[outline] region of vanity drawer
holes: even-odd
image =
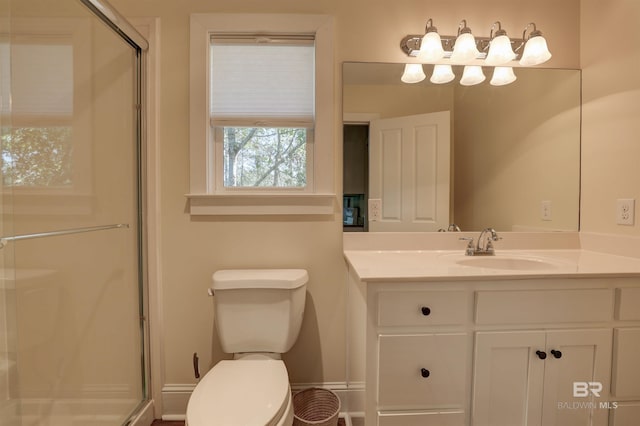
[[[576,290],[488,291],[478,291],[476,295],[476,324],[531,324],[554,323],[589,322],[611,321],[613,314],[613,291],[606,289],[580,289]]]
[[[387,291],[378,293],[378,326],[407,326],[452,325],[463,324],[468,320],[470,308],[468,293],[463,291],[426,291],[404,292]]]
[[[616,289],[616,303],[617,307],[616,312],[616,319],[625,321],[640,320],[640,288],[620,288]]]
[[[433,412],[408,412],[404,413],[394,412],[387,413],[383,412],[378,412],[378,426],[465,426],[465,416],[463,411],[435,411]]]
[[[468,368],[468,335],[463,333],[441,333],[443,334],[397,335],[379,335],[378,340],[378,407],[384,410],[440,408],[444,406],[451,407],[463,407],[465,402],[465,386]]]

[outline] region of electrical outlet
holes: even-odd
[[[541,202],[541,219],[544,221],[551,221],[552,219],[552,206],[551,201],[547,200]]]
[[[380,199],[369,199],[368,201],[369,221],[379,221],[381,220],[381,216],[382,200]]]
[[[635,217],[635,199],[618,199],[617,202],[616,216],[616,220],[617,224],[622,225],[633,225]]]

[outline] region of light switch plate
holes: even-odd
[[[381,216],[382,200],[380,199],[369,199],[368,201],[369,221],[379,221],[381,220]]]

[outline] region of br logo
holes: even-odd
[[[600,392],[602,391],[603,387],[602,383],[598,382],[573,382],[573,397],[587,397],[591,394],[596,397],[600,397]]]

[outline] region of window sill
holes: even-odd
[[[188,210],[191,216],[242,215],[331,215],[336,214],[336,194],[277,194],[271,193],[257,194],[237,193],[235,194],[186,194],[188,201]]]

